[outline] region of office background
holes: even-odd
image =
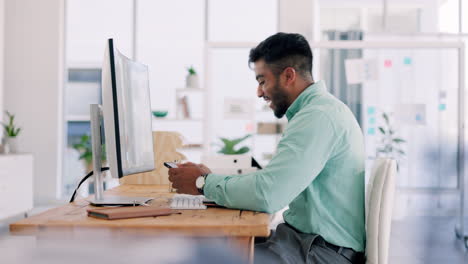
[[[100,102],[100,71],[106,38],[113,37],[122,53],[149,66],[152,110],[169,112],[165,118],[153,118],[153,130],[175,130],[184,136],[187,146],[181,151],[193,161],[200,161],[203,154],[214,154],[219,149],[220,137],[234,138],[252,134],[243,144],[250,147],[250,154],[265,165],[274,152],[282,131],[270,131],[268,126],[280,129],[285,120],[276,120],[260,100],[256,100],[256,82],[247,62],[249,49],[264,38],[279,31],[298,32],[306,36],[314,50],[314,78],[325,80],[329,90],[349,106],[359,121],[366,139],[367,165],[371,165],[381,147],[381,127],[385,126],[384,112],[391,116],[393,126],[405,143],[401,145],[398,185],[399,199],[396,214],[396,229],[406,230],[410,224],[426,219],[442,226],[444,236],[451,244],[459,210],[459,185],[463,183],[457,169],[457,152],[460,144],[458,127],[459,109],[458,91],[462,88],[457,81],[464,69],[460,67],[458,49],[443,46],[445,42],[464,41],[468,30],[468,4],[457,0],[389,0],[385,1],[359,0],[239,0],[179,0],[175,1],[135,0],[50,0],[44,1],[22,0],[0,0],[0,111],[8,110],[16,114],[18,124],[24,128],[19,140],[19,151],[34,154],[33,188],[35,207],[44,207],[63,203],[69,196],[86,169],[73,145],[84,134],[89,133],[89,104]],[[187,89],[185,80],[189,66],[195,67],[199,77],[199,89]],[[363,46],[340,49],[333,48],[332,41],[360,42]],[[409,43],[440,43],[438,48],[405,47]],[[184,97],[190,109],[188,116],[180,103]],[[372,41],[383,44],[377,49],[370,48]],[[400,43],[392,46],[384,47],[386,42]],[[88,191],[84,187],[81,195],[86,195]],[[108,185],[118,184],[110,179]],[[354,73],[355,67],[363,70]]]

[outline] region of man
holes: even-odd
[[[263,170],[243,175],[213,175],[207,166],[190,163],[182,164],[179,169],[169,169],[169,179],[178,192],[193,194],[203,193],[206,197],[225,207],[244,209],[273,213],[289,205],[289,209],[283,213],[285,223],[278,226],[276,231],[263,244],[257,244],[255,250],[256,262],[260,262],[260,256],[267,263],[363,263],[365,246],[364,163],[364,146],[362,133],[353,115],[348,107],[327,92],[325,85],[322,81],[314,82],[312,75],[312,52],[308,43],[303,36],[296,34],[277,33],[262,42],[250,51],[249,62],[254,64],[254,70],[258,83],[257,96],[267,101],[277,117],[281,118],[286,114],[288,124],[278,145],[276,153],[270,162]]]

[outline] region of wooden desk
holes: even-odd
[[[80,200],[73,203],[49,210],[41,214],[24,219],[10,225],[10,232],[14,235],[33,235],[37,236],[55,234],[74,236],[81,236],[85,233],[101,230],[111,231],[112,235],[117,237],[122,235],[139,236],[153,236],[158,234],[170,232],[197,237],[218,237],[225,238],[231,247],[240,249],[242,253],[252,261],[253,255],[254,236],[264,237],[269,236],[269,214],[240,210],[217,208],[210,208],[206,210],[181,210],[182,214],[176,214],[168,216],[139,218],[116,220],[105,220],[87,217],[86,209],[92,207],[84,200]],[[153,205],[167,205],[168,199],[174,194],[168,193],[168,187],[164,185],[122,185],[111,190],[105,191],[106,195],[154,197]]]

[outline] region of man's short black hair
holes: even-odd
[[[302,35],[294,33],[284,33],[280,32],[267,38],[254,48],[251,49],[249,56],[249,65],[261,59],[263,59],[277,77],[286,67],[293,67],[301,75],[306,78],[310,78],[312,75],[312,65],[313,57],[311,49],[306,39]]]

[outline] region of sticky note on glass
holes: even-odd
[[[249,123],[245,125],[245,130],[248,132],[253,132],[254,130],[254,125],[251,123]]]
[[[367,109],[367,113],[370,115],[374,115],[376,111],[375,107],[371,106],[370,105]]]
[[[403,62],[404,65],[411,65],[412,63],[412,58],[410,57],[404,57]]]
[[[375,129],[373,126],[372,128],[368,128],[367,130],[367,134],[370,135],[375,135]]]
[[[392,60],[388,59],[384,60],[384,67],[387,68],[391,68],[392,66]]]

